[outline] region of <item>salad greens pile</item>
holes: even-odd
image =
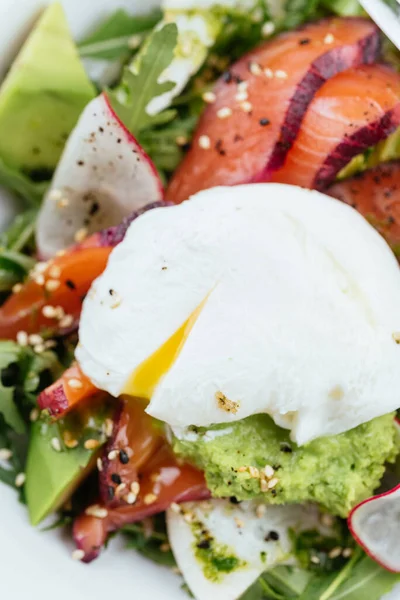
[[[184,48],[172,13],[164,17],[159,10],[145,16],[134,16],[119,8],[86,37],[77,43],[77,50],[93,77],[96,88],[105,85],[115,112],[138,140],[155,164],[163,180],[167,181],[183,157],[205,104],[203,96],[233,61],[268,37],[278,32],[289,30],[315,18],[335,14],[343,16],[364,14],[357,0],[285,0],[277,11],[272,2],[258,0],[251,11],[217,6],[211,10],[211,16],[221,25],[216,29],[212,46],[204,50],[204,57],[182,91],[161,111],[151,114],[146,109],[152,100],[174,89],[175,83],[167,80],[160,82],[160,77]],[[242,596],[242,600],[379,600],[400,578],[382,569],[354,545],[343,523],[338,529],[337,538],[325,538],[316,532],[303,533],[293,540],[300,567],[279,567],[267,572]],[[38,393],[54,381],[70,363],[76,341],[74,336],[52,339],[38,353],[34,340],[0,341],[0,481],[20,489],[20,500],[25,501],[22,488],[29,434],[37,418],[36,398]],[[12,289],[26,278],[36,261],[34,235],[35,220],[41,200],[50,182],[52,169],[40,173],[9,165],[0,154],[0,184],[22,202],[25,208],[0,236],[0,299],[5,299]],[[176,567],[168,542],[163,515],[123,528],[128,547],[166,567]],[[377,163],[383,154],[387,159],[400,155],[400,132],[396,132],[389,141],[365,155],[356,158],[346,169],[344,176]],[[387,60],[400,70],[400,55],[386,40],[385,53]],[[65,525],[71,521],[71,511],[66,509],[57,524]],[[332,552],[337,547],[350,549],[346,556]],[[204,12],[199,9],[192,12],[205,18]]]

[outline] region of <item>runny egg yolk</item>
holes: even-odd
[[[134,371],[128,381],[122,393],[137,397],[145,398],[150,400],[159,381],[169,370],[179,355],[209,295],[207,296],[175,333],[148,358],[143,361]]]

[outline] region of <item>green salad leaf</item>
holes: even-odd
[[[4,417],[0,413],[0,450],[8,450],[10,454],[9,459],[0,461],[0,481],[12,487],[16,487],[15,481],[18,474],[23,472],[26,459],[28,439],[26,435],[19,435],[6,423]]]
[[[82,58],[91,58],[105,60],[127,59],[140,44],[143,39],[154,27],[162,17],[161,10],[154,11],[147,15],[141,16],[134,16],[130,14],[123,9],[118,9],[109,17],[104,21],[89,35],[79,42],[78,47],[79,52]]]
[[[175,567],[176,563],[169,545],[166,527],[165,514],[163,513],[138,523],[127,525],[122,528],[122,532],[126,535],[128,540],[127,547],[130,549],[134,549],[147,558],[158,564],[169,567]]]
[[[34,252],[34,231],[37,213],[37,209],[30,209],[17,216],[7,230],[0,234],[0,293],[6,293],[10,291],[14,285],[24,280],[37,261],[31,256]]]
[[[125,67],[121,85],[116,90],[109,90],[108,93],[113,109],[126,126],[135,136],[139,136],[140,132],[152,126],[171,121],[176,114],[176,110],[168,109],[156,115],[152,116],[147,113],[146,108],[152,99],[173,88],[175,84],[171,82],[159,83],[159,78],[172,61],[177,42],[178,32],[176,23],[169,23],[154,31],[146,41],[146,45],[134,67]]]
[[[17,169],[9,167],[0,157],[0,185],[20,197],[32,206],[38,206],[40,203],[44,195],[49,184],[47,181],[34,182],[34,181]]]

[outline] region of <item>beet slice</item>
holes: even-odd
[[[304,118],[300,132],[286,160],[284,167],[274,174],[273,182],[287,183],[313,189],[323,190],[335,180],[338,173],[354,157],[388,137],[400,125],[400,74],[388,67],[381,65],[365,65],[340,73],[330,80],[318,91],[310,105]]]
[[[387,570],[396,573],[400,573],[400,484],[391,490],[368,499],[356,506],[351,512],[348,518],[349,528],[355,540],[365,551],[369,556]]]
[[[389,163],[385,163],[357,175],[351,178],[335,184],[328,189],[326,193],[352,206],[366,218],[381,234],[386,240],[396,255],[400,257],[400,161],[394,161]]]
[[[207,107],[200,121],[190,150],[172,179],[166,194],[167,199],[176,203],[182,202],[197,191],[219,185],[232,185],[255,181],[269,181],[274,171],[281,167],[300,127],[302,119],[312,98],[325,81],[338,73],[356,65],[375,62],[379,53],[379,34],[375,25],[370,21],[360,18],[331,18],[307,25],[301,29],[280,35],[243,57],[218,81],[214,90],[216,101]]]
[[[102,93],[86,107],[68,141],[54,176],[51,187],[44,200],[37,223],[36,235],[39,254],[47,259],[73,243],[84,232],[89,234],[119,223],[125,217],[150,202],[161,200],[163,196],[163,188],[155,166],[134,137],[125,127],[111,108],[106,94]]]
[[[126,505],[130,500],[133,504],[134,493],[129,499],[129,493],[134,482],[139,482],[138,474],[140,470],[150,459],[163,442],[162,432],[159,426],[155,425],[155,420],[145,412],[143,402],[136,398],[125,397],[121,402],[121,406],[115,418],[113,432],[105,448],[99,473],[100,497],[103,503],[108,506]]]
[[[107,538],[108,534],[119,529],[127,524],[137,522],[166,510],[174,503],[208,499],[211,495],[206,485],[203,473],[188,464],[179,464],[170,447],[165,443],[156,453],[140,474],[140,489],[136,504],[107,509],[103,504],[95,507],[103,510],[97,516],[93,516],[93,510],[88,509],[92,514],[84,513],[75,520],[73,527],[73,536],[78,549],[84,550],[83,562],[89,562],[97,557]]]

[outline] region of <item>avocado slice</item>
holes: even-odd
[[[84,107],[96,94],[95,89],[86,74],[70,32],[63,9],[59,2],[50,5],[41,17],[22,48],[0,88],[0,157],[7,165],[30,173],[34,171],[52,171],[57,163],[67,138]]]
[[[52,438],[59,438],[59,429],[57,424],[50,424],[42,421],[38,421],[32,424],[26,471],[26,478],[25,491],[29,514],[32,525],[38,525],[46,516],[55,511],[67,500],[88,474],[94,466],[98,450],[86,450],[81,444],[72,449],[64,448],[60,451],[56,451],[52,446]]]

